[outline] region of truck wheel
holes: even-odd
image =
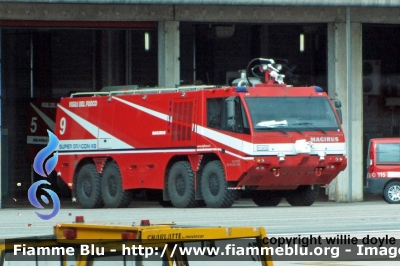
[[[231,207],[237,197],[237,192],[234,190],[228,190],[228,184],[225,178],[225,174],[224,169],[220,161],[216,160],[208,163],[205,167],[202,173],[201,178],[201,190],[203,199],[207,207],[214,208],[226,208]]]
[[[315,186],[314,189],[310,186],[306,185],[307,186],[299,186],[296,190],[290,191],[287,192],[286,200],[293,206],[310,206],[314,203],[318,196],[319,192],[319,187]]]
[[[82,208],[99,208],[104,205],[102,200],[101,193],[101,178],[99,173],[98,173],[94,164],[87,164],[81,167],[76,178],[76,184],[74,188],[76,192],[75,194],[77,198],[78,203],[80,204]]]
[[[259,206],[263,207],[266,206],[278,206],[282,199],[282,196],[275,191],[271,191],[267,190],[263,191],[257,190],[252,192],[252,198],[253,202]]]
[[[383,194],[385,201],[391,204],[395,204],[400,203],[400,182],[398,181],[393,181],[391,182],[385,186],[385,188],[383,192]]]
[[[106,208],[124,208],[129,206],[132,200],[132,195],[130,191],[123,189],[122,185],[122,181],[120,171],[118,165],[113,161],[106,164],[102,174],[101,185],[102,198]]]
[[[190,163],[186,161],[179,161],[174,164],[171,168],[168,175],[167,185],[167,189],[171,202],[174,207],[183,208],[196,207],[197,203],[195,199],[195,184],[194,175]]]

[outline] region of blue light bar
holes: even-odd
[[[315,91],[318,92],[323,92],[323,89],[321,87],[315,86],[314,87]]]
[[[236,92],[248,92],[247,88],[243,86],[237,86],[236,88]]]

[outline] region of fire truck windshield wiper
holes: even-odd
[[[278,128],[287,128],[287,126],[274,126],[272,127],[262,127],[262,130],[265,130],[278,131],[286,135],[288,135],[288,133],[284,130]]]
[[[320,131],[326,135],[327,133],[327,132],[320,128],[314,125],[314,123],[310,122],[297,122],[295,123],[291,123],[291,125],[301,125],[310,126],[314,128],[319,131]]]
[[[303,132],[298,129],[294,127],[289,127],[289,129],[297,132],[301,134],[305,134]]]

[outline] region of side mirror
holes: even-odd
[[[342,123],[342,113],[340,108],[336,108],[336,111],[339,117],[339,120],[341,121],[339,121],[341,125]]]
[[[340,123],[341,125],[342,123],[342,113],[340,108],[342,107],[341,101],[337,99],[331,99],[331,100],[333,103],[335,107],[337,113],[339,117]]]
[[[230,97],[225,100],[226,101],[226,105],[227,111],[226,109],[227,115],[227,125],[229,128],[233,128],[235,125],[236,124],[235,119],[235,96],[231,96],[233,97]]]
[[[335,108],[341,108],[342,106],[341,101],[337,99],[332,99],[332,101],[334,104]]]
[[[230,99],[232,100],[227,100],[227,118],[229,119],[234,117],[235,115],[235,103],[234,99]]]

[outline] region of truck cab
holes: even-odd
[[[367,155],[367,182],[365,191],[370,193],[383,195],[385,201],[391,204],[400,203],[400,138],[376,138],[370,140]]]

